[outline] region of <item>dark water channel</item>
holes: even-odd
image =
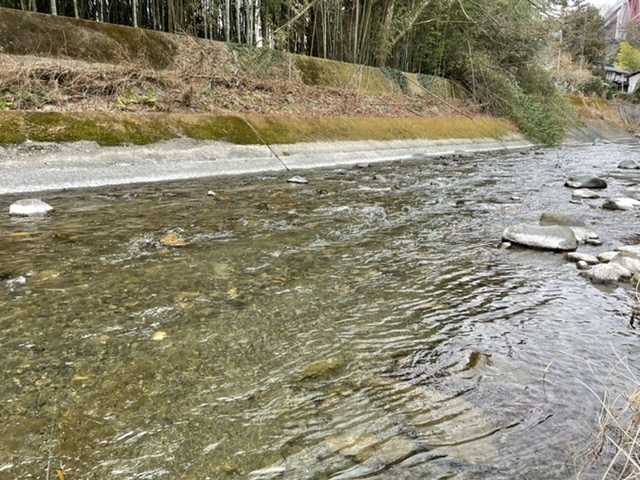
[[[568,174],[590,173],[608,176],[611,193],[622,193],[634,174],[620,175],[615,168],[621,159],[640,157],[638,146],[605,145],[548,151],[541,155],[515,153],[306,173],[310,185],[286,184],[286,176],[231,178],[45,194],[41,196],[58,210],[52,217],[39,220],[10,219],[5,212],[14,197],[0,197],[0,479],[56,479],[62,465],[66,479],[452,479],[575,479],[598,420],[599,402],[590,391],[629,389],[629,380],[613,371],[619,357],[633,366],[639,357],[639,333],[628,325],[633,293],[627,288],[597,288],[578,276],[574,266],[555,254],[495,248],[505,225],[526,220],[536,221],[544,210],[581,214],[606,244],[581,250],[595,253],[640,240],[638,213],[602,211],[599,200],[570,205],[570,192],[561,185]],[[163,248],[158,239],[174,231],[189,243],[183,248]],[[600,478],[602,464],[589,465],[581,478]]]

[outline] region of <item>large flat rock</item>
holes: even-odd
[[[549,226],[545,226],[526,224],[519,224],[506,228],[503,234],[503,240],[522,246],[537,249],[556,251],[576,251],[578,243],[574,232],[568,227],[555,225]]]

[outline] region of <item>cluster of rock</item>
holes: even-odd
[[[530,248],[565,253],[568,260],[575,263],[583,275],[595,283],[613,283],[631,280],[640,281],[640,245],[619,247],[614,251],[603,252],[597,255],[576,252],[580,244],[598,246],[602,244],[597,233],[588,228],[583,220],[574,216],[558,213],[546,213],[541,216],[539,224],[519,224],[508,227],[503,232],[501,248],[508,248],[513,244]],[[571,198],[575,202],[590,199],[597,199],[602,196],[595,190],[603,190],[607,188],[607,182],[599,177],[577,176],[567,179],[565,186],[574,190]],[[622,197],[618,198],[606,198],[601,208],[612,210],[630,210],[640,206],[640,201],[633,198]],[[640,164],[632,160],[626,160],[619,165],[619,169],[640,170]]]

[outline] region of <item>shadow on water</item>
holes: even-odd
[[[607,146],[546,151],[544,155],[503,155],[308,173],[310,185],[290,185],[278,176],[206,180],[47,194],[45,199],[57,208],[56,215],[36,221],[0,217],[0,264],[0,479],[52,478],[61,465],[67,478],[97,479],[210,478],[352,479],[497,478],[557,479],[573,477],[597,420],[598,401],[585,389],[620,388],[605,374],[616,354],[635,360],[637,333],[629,328],[630,294],[623,288],[596,289],[579,277],[559,255],[494,248],[504,226],[519,221],[536,221],[542,211],[566,211],[584,216],[611,249],[638,232],[638,218],[633,212],[605,212],[594,202],[574,205],[562,184],[568,173],[612,173],[617,163],[636,150],[631,146]],[[614,171],[609,189],[619,193],[630,179]],[[162,237],[172,232],[187,245],[176,249],[163,245]],[[0,198],[2,211],[14,199]]]

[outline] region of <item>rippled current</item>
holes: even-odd
[[[615,171],[619,160],[640,157],[638,146],[603,145],[523,154],[482,155],[464,159],[440,159],[306,173],[309,185],[288,184],[282,175],[241,177],[42,194],[58,211],[44,220],[9,219],[6,208],[16,197],[0,197],[0,479],[67,479],[459,479],[551,479],[600,478],[603,462],[591,462],[587,451],[601,410],[595,393],[628,389],[628,380],[614,371],[618,359],[637,365],[640,338],[629,322],[633,293],[627,288],[596,288],[586,281],[559,254],[496,249],[503,228],[510,223],[537,219],[545,210],[581,214],[606,244],[581,250],[595,253],[640,240],[640,220],[636,212],[604,212],[598,200],[573,205],[563,183],[568,174],[587,173],[607,176],[613,195],[640,177]],[[172,231],[189,243],[184,248],[163,247],[158,240]]]

